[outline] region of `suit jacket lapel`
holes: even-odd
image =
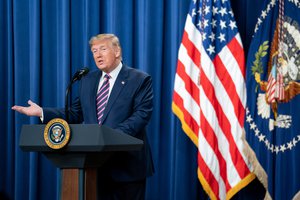
[[[113,88],[109,97],[108,102],[103,115],[102,121],[104,121],[106,118],[114,103],[118,97],[120,93],[124,87],[127,83],[128,71],[125,65],[123,65],[114,84]]]

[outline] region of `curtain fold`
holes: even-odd
[[[180,44],[184,25],[190,2],[185,0],[100,0],[32,0],[28,1],[20,0],[1,0],[0,5],[0,63],[1,67],[0,80],[0,121],[1,125],[0,138],[0,199],[13,199],[48,200],[59,199],[59,193],[60,171],[53,166],[42,154],[23,152],[18,145],[22,124],[39,124],[39,119],[18,114],[10,110],[13,105],[26,105],[29,98],[44,107],[64,107],[65,91],[72,75],[79,69],[88,66],[91,70],[96,69],[88,42],[91,36],[101,33],[114,33],[119,37],[123,50],[123,61],[128,65],[142,70],[150,74],[153,79],[154,95],[154,111],[148,129],[148,137],[150,141],[155,167],[155,175],[147,180],[146,199],[167,199],[171,200],[190,199],[208,199],[197,180],[197,150],[195,146],[183,132],[177,118],[172,114],[171,107],[174,79],[176,69],[178,49]],[[249,23],[254,26],[256,16],[245,15],[244,9],[248,1],[233,1],[238,14],[236,18],[240,21],[241,32],[246,45],[250,43],[250,36],[245,34],[254,27],[246,27]],[[74,84],[71,95],[72,99],[76,97],[78,85]],[[255,4],[252,0],[250,9],[254,9]]]

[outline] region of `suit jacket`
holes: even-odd
[[[119,130],[126,134],[128,134],[144,141],[144,145],[141,151],[136,151],[121,153],[110,160],[105,164],[103,169],[104,173],[109,174],[115,181],[133,181],[142,179],[153,174],[153,163],[149,146],[146,134],[146,127],[151,117],[153,106],[153,97],[152,80],[150,76],[143,72],[123,65],[116,80],[108,100],[108,102],[104,112],[103,120],[103,125]],[[96,103],[96,97],[99,81],[103,71],[97,70],[89,73],[81,79],[79,90],[79,96],[70,107],[70,123],[76,123],[97,124]],[[56,117],[65,118],[64,109],[47,108],[43,108],[44,116],[44,124]]]

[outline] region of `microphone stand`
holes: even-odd
[[[69,99],[68,99],[70,91],[71,91],[71,87],[73,83],[79,80],[90,71],[89,70],[88,68],[83,68],[76,72],[72,78],[72,80],[68,85],[67,90],[66,88],[65,101],[65,119],[68,124],[69,122]]]
[[[66,88],[65,101],[65,119],[68,124],[69,122],[69,104],[68,106],[69,101],[68,99],[70,91],[71,91],[71,87],[74,82],[75,81],[71,81],[68,85],[67,90]]]

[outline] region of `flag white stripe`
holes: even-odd
[[[195,102],[190,94],[185,88],[185,84],[178,74],[176,74],[175,79],[176,80],[175,82],[174,89],[177,93],[183,100],[184,107],[189,113],[196,122],[197,122],[198,126],[200,126],[200,116],[199,118],[200,109],[199,105]]]
[[[240,35],[238,32],[235,37],[241,47],[243,47],[243,46]]]

